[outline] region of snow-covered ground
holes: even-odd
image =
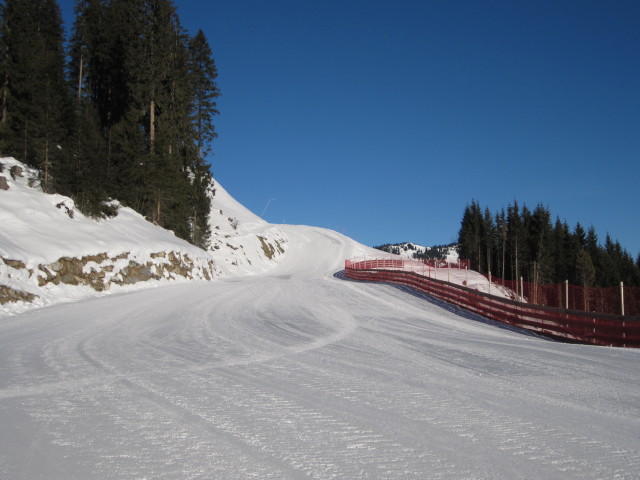
[[[229,275],[213,282],[187,283],[87,299],[0,318],[0,479],[309,479],[637,479],[640,475],[640,351],[558,343],[503,327],[404,288],[344,280],[340,274],[345,258],[358,258],[376,253],[333,231],[313,227],[281,225],[277,232],[288,245],[269,270],[259,265],[251,275]],[[220,238],[227,240],[276,228],[246,216]],[[231,203],[220,205],[224,215],[239,216]],[[250,273],[248,261],[239,273]]]

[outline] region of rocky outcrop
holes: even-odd
[[[277,252],[281,255],[285,253],[285,252],[281,245],[279,241],[273,238],[273,244],[266,238],[262,236],[258,235],[257,237],[259,240],[264,254],[269,260],[273,259]]]
[[[105,253],[77,257],[63,257],[52,263],[30,268],[22,261],[0,257],[7,268],[7,278],[27,277],[40,288],[47,288],[53,285],[87,286],[99,292],[107,290],[113,285],[130,285],[151,280],[200,279],[209,281],[217,276],[217,270],[212,258],[191,258],[189,255],[177,252],[156,252],[142,258],[127,252],[111,258]],[[36,294],[18,290],[7,285],[0,285],[0,304],[21,301],[30,302],[37,298]]]
[[[38,297],[34,294],[14,289],[14,288],[4,285],[0,285],[0,304],[23,301],[29,303],[33,302]]]

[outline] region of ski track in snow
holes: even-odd
[[[290,240],[288,253],[270,273],[209,283],[185,284],[91,299],[75,304],[65,304],[0,319],[0,478],[5,479],[199,479],[352,479],[361,478],[384,479],[640,479],[640,351],[564,344],[505,328],[403,288],[343,280],[335,276],[344,259],[355,255],[353,243],[337,233],[308,227],[281,226]]]

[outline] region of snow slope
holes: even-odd
[[[89,299],[0,319],[0,479],[116,478],[121,479],[269,479],[637,479],[640,474],[640,351],[564,344],[505,328],[412,291],[388,285],[345,281],[340,274],[344,259],[376,253],[337,233],[312,227],[278,225],[288,248],[273,267],[259,274],[223,277],[217,282],[181,284]],[[237,237],[271,229],[255,217],[238,218]],[[230,241],[235,229],[230,230],[219,237]],[[231,205],[221,208],[236,215]]]
[[[202,257],[203,251],[178,238],[170,232],[148,222],[131,208],[119,207],[117,216],[112,219],[97,221],[86,217],[76,210],[72,200],[62,195],[42,193],[39,188],[33,188],[28,185],[38,174],[12,158],[1,158],[0,163],[4,164],[5,173],[10,189],[0,192],[0,256],[24,261],[28,267],[49,263],[65,256],[79,256],[104,252],[111,256],[134,250],[142,255],[165,250],[174,250]],[[23,175],[12,179],[8,171],[13,165],[24,169]]]
[[[288,238],[281,229],[276,226],[269,224],[236,201],[217,181],[211,205],[210,225],[212,233],[211,254],[219,266],[226,275],[244,275],[260,273],[270,269],[280,260],[287,250]]]
[[[36,307],[119,291],[153,287],[169,282],[197,279],[210,279],[226,275],[253,274],[271,269],[285,253],[288,239],[280,229],[265,222],[238,203],[217,183],[212,201],[211,227],[212,237],[210,251],[204,251],[177,237],[172,233],[150,223],[130,208],[119,207],[117,217],[97,220],[86,217],[79,212],[70,198],[59,195],[47,195],[39,189],[38,172],[11,158],[0,158],[0,180],[9,187],[0,191],[0,312],[17,313]],[[94,276],[91,280],[77,286],[80,271]],[[60,259],[69,259],[74,276],[63,270]],[[125,269],[132,270],[134,265],[138,276],[125,277]]]

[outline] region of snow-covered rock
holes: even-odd
[[[212,234],[210,246],[211,254],[218,265],[226,275],[256,274],[270,269],[280,260],[287,250],[289,239],[282,229],[265,221],[247,209],[233,198],[220,184],[216,182],[214,194],[211,198],[210,226]]]

